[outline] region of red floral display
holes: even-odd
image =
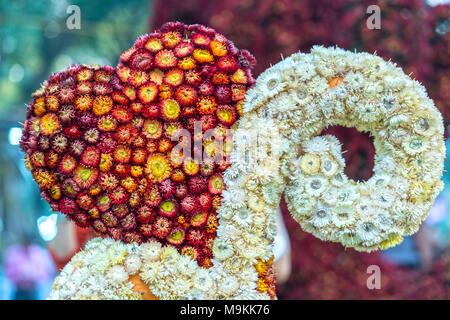
[[[218,222],[216,210],[220,204],[221,193],[225,187],[221,173],[229,166],[226,156],[219,162],[213,160],[223,153],[213,139],[204,139],[202,135],[209,128],[219,137],[225,137],[242,112],[241,108],[246,90],[255,83],[250,71],[255,62],[253,57],[247,50],[239,50],[226,38],[212,29],[199,25],[186,25],[179,23],[166,23],[161,29],[137,39],[133,47],[122,54],[117,68],[74,65],[64,71],[51,75],[43,88],[34,93],[32,102],[27,106],[27,118],[24,124],[21,147],[26,154],[27,165],[39,185],[42,197],[49,202],[53,210],[66,214],[81,227],[91,226],[97,233],[128,242],[144,242],[151,239],[176,246],[180,252],[190,253],[202,266],[211,266],[212,241],[215,237]]]

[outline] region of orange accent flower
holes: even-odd
[[[131,85],[135,87],[139,87],[144,84],[150,79],[150,75],[147,72],[138,70],[132,70],[129,75],[128,79],[127,80]]]
[[[161,105],[161,114],[163,118],[169,121],[171,121],[175,120],[179,117],[180,113],[180,107],[177,101],[172,99],[168,99],[164,101],[163,101]]]
[[[175,56],[171,50],[163,50],[159,52],[158,52],[155,57],[155,65],[160,68],[163,69],[167,69],[172,68],[176,66],[178,62],[178,60]]]
[[[171,176],[171,168],[169,163],[167,159],[164,155],[160,154],[154,154],[148,158],[146,168],[146,173],[149,179],[154,182],[159,182]]]
[[[159,51],[163,49],[163,44],[161,40],[157,38],[153,38],[153,39],[148,40],[146,44],[145,43],[145,48],[154,53]]]
[[[53,95],[50,95],[46,97],[46,103],[48,110],[53,111],[57,111],[60,104],[59,105],[59,101],[57,97]]]
[[[200,168],[199,164],[193,159],[190,157],[188,157],[184,160],[183,165],[183,170],[187,175],[192,176],[198,173],[198,172]]]
[[[196,67],[196,62],[193,58],[189,56],[182,59],[178,62],[178,66],[179,68],[184,70],[188,70],[192,69]]]
[[[175,98],[181,106],[185,107],[191,105],[192,105],[196,102],[197,98],[197,93],[196,89],[188,85],[183,85],[179,87],[178,87],[175,93]]]
[[[219,224],[218,220],[216,216],[211,214],[211,215],[208,216],[206,223],[206,230],[208,233],[212,233],[216,232],[217,228],[219,225]]]
[[[237,102],[244,99],[245,97],[246,91],[246,87],[243,85],[234,84],[231,86],[232,94],[232,100],[233,102]]]
[[[75,108],[80,111],[83,112],[89,111],[91,109],[92,105],[92,97],[88,95],[82,95],[77,97],[76,98],[74,104]]]
[[[113,101],[110,96],[97,96],[94,100],[93,105],[93,110],[92,108],[93,113],[97,116],[100,116],[106,114],[111,111],[111,110],[113,106]]]
[[[162,35],[161,39],[163,43],[166,48],[173,48],[178,44],[179,44],[182,38],[182,36],[179,32],[173,31],[169,31],[171,32],[167,32]]]
[[[109,171],[110,171],[113,165],[113,158],[111,154],[107,153],[103,153],[101,156],[99,166],[100,171],[104,172]]]
[[[46,111],[45,106],[45,102],[44,97],[39,97],[41,98],[36,99],[34,104],[33,105],[34,114],[37,116],[39,116],[43,115]]]
[[[239,68],[236,72],[232,74],[230,78],[231,82],[239,84],[246,84],[248,79],[245,73],[242,69]]]
[[[117,127],[117,122],[115,118],[110,115],[106,115],[106,116],[101,117],[98,121],[97,127],[101,130],[104,131],[112,131],[116,129]]]
[[[205,268],[209,268],[213,266],[213,264],[210,258],[206,258],[202,260],[199,265]]]
[[[168,84],[163,84],[159,85],[159,98],[160,100],[164,100],[172,98],[173,94],[173,92],[172,87]]]
[[[210,46],[212,53],[216,56],[222,56],[226,55],[228,51],[227,50],[225,44],[222,43],[218,41],[213,40],[212,42],[211,40]]]
[[[184,79],[184,74],[182,70],[180,69],[174,68],[176,69],[172,69],[167,72],[166,73],[163,81],[168,84],[174,87],[181,85]]]
[[[239,116],[243,116],[243,106],[245,102],[245,100],[243,100],[239,101],[236,105],[236,110]]]
[[[141,86],[138,91],[138,95],[140,99],[143,103],[150,103],[156,100],[158,96],[158,87],[155,82],[150,82],[145,85]]]
[[[182,170],[180,169],[175,169],[172,174],[171,177],[172,180],[176,182],[181,182],[185,180],[185,176]]]
[[[130,86],[124,86],[123,91],[126,96],[131,100],[135,100],[136,98],[136,89],[134,87]]]
[[[114,159],[119,162],[122,163],[127,163],[130,161],[131,155],[131,149],[128,147],[124,145],[119,145],[114,151]]]
[[[196,48],[193,52],[192,56],[193,54],[194,59],[200,63],[210,63],[214,61],[214,58],[210,51],[208,49],[204,49]]]
[[[265,282],[263,278],[259,278],[257,284],[257,290],[261,292],[267,292],[269,287],[268,286],[266,282]]]
[[[42,117],[39,125],[40,131],[43,135],[50,136],[52,136],[61,129],[61,125],[56,115],[52,113],[47,113],[49,114],[46,114]]]
[[[130,172],[133,177],[138,177],[142,175],[143,173],[143,168],[140,166],[131,166]]]
[[[116,72],[121,81],[126,82],[127,82],[129,77],[130,77],[131,71],[129,67],[122,65],[118,67]]]
[[[211,81],[215,84],[217,85],[222,84],[229,84],[229,82],[230,82],[227,74],[223,72],[215,72],[212,77]]]
[[[127,177],[121,180],[121,184],[127,191],[127,192],[131,193],[137,188],[137,184],[135,180],[131,177]]]
[[[132,158],[134,163],[137,164],[144,164],[146,160],[147,152],[142,148],[138,148],[133,151],[133,155]]]
[[[163,153],[168,151],[172,148],[173,144],[172,143],[169,139],[165,138],[163,138],[159,140],[158,149],[159,152]]]
[[[202,96],[197,100],[196,104],[197,110],[200,114],[204,115],[207,114],[211,114],[215,112],[217,104],[214,98],[215,97],[207,96]]]
[[[94,72],[90,69],[84,68],[86,69],[81,69],[77,74],[77,80],[81,82],[82,81],[86,81],[92,79]]]
[[[129,107],[131,111],[132,111],[137,114],[142,112],[144,108],[143,104],[142,104],[138,102],[134,102],[132,103],[131,103]]]
[[[36,169],[38,170],[33,170],[32,173],[33,177],[41,188],[43,188],[47,189],[54,185],[55,184],[57,180],[54,174],[51,172],[44,169]]]
[[[149,119],[145,121],[143,129],[143,133],[147,138],[152,139],[157,139],[161,137],[163,128],[161,123],[158,121]]]
[[[260,277],[261,276],[265,276],[267,274],[268,268],[268,267],[262,260],[258,259],[258,261],[255,266],[256,269]]]
[[[343,78],[344,77],[338,76],[333,78],[328,82],[329,88],[334,87],[338,85],[343,82]]]
[[[106,83],[111,81],[112,79],[112,75],[108,72],[104,70],[96,70],[94,74],[94,80],[98,82],[104,82]]]

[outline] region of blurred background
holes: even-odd
[[[39,194],[38,187],[24,166],[23,155],[18,146],[21,134],[20,123],[25,117],[25,104],[30,100],[30,96],[51,73],[75,63],[116,65],[121,52],[130,47],[138,36],[157,28],[167,21],[176,20],[186,23],[200,23],[213,27],[234,42],[238,47],[249,49],[259,61],[254,71],[255,77],[269,66],[298,50],[306,52],[315,44],[372,52],[398,63],[408,74],[422,82],[445,118],[446,138],[450,132],[450,4],[448,0],[385,0],[381,1],[339,0],[230,0],[224,1],[204,0],[96,1],[78,0],[12,1],[0,0],[0,299],[45,299],[58,272],[93,234],[89,231],[77,228],[60,214],[53,212]],[[406,238],[402,244],[385,252],[367,254],[320,241],[302,231],[291,217],[283,202],[281,206],[291,245],[291,272],[287,280],[278,285],[278,298],[283,299],[450,299],[450,160],[449,156],[445,164],[444,182],[448,185],[437,199],[429,216],[416,235]],[[338,137],[345,147],[346,173],[353,179],[366,180],[372,175],[374,148],[370,137],[354,130],[336,127],[326,130]],[[381,268],[381,290],[369,290],[366,285],[367,269],[372,264]],[[371,5],[378,5],[381,13],[381,29],[368,29],[366,22],[371,14],[365,11]],[[72,5],[78,6],[81,15],[80,28],[70,29],[67,21],[74,12],[67,9]],[[450,140],[447,139],[448,157],[450,152]]]

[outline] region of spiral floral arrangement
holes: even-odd
[[[254,89],[250,90],[247,96],[249,103],[244,106],[246,114],[251,110],[258,110],[272,118],[281,133],[290,137],[285,148],[291,149],[298,144],[301,150],[281,156],[281,170],[285,170],[288,183],[285,194],[288,207],[303,229],[323,240],[334,241],[361,251],[369,251],[389,248],[401,242],[403,236],[415,233],[429,211],[435,198],[443,188],[441,179],[445,154],[443,118],[421,84],[404,74],[395,64],[366,53],[350,53],[341,49],[314,47],[309,55],[298,53],[270,68],[261,74]],[[376,150],[374,174],[367,182],[356,182],[348,178],[344,173],[345,162],[342,157],[339,141],[331,135],[317,136],[328,126],[356,127],[360,132],[369,132],[374,138],[374,145]]]
[[[132,48],[123,53],[117,68],[77,65],[50,77],[28,106],[21,146],[27,155],[26,161],[45,198],[55,211],[64,212],[80,226],[90,226],[106,237],[91,240],[62,271],[54,283],[50,299],[276,299],[272,248],[276,231],[276,210],[284,191],[289,208],[302,227],[321,239],[340,242],[345,246],[365,251],[388,248],[400,242],[403,235],[415,232],[440,190],[444,151],[442,118],[421,85],[408,77],[392,63],[370,54],[348,52],[341,49],[316,47],[308,54],[294,54],[266,71],[254,82],[250,71],[255,59],[246,51],[236,49],[230,41],[207,27],[168,23],[156,32],[139,38]],[[339,142],[333,136],[316,136],[329,125],[351,126],[374,135],[377,153],[374,177],[366,183],[351,181],[345,175]]]

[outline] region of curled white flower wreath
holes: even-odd
[[[231,156],[232,166],[225,171],[224,180],[227,186],[217,215],[220,221],[213,249],[213,265],[210,269],[201,268],[190,257],[181,255],[170,245],[163,247],[158,242],[149,242],[139,246],[98,238],[90,241],[84,250],[76,255],[56,279],[49,299],[140,299],[141,295],[135,291],[128,277],[138,274],[154,295],[162,299],[261,299],[270,298],[269,294],[257,289],[258,281],[257,261],[267,262],[272,256],[273,239],[276,233],[276,210],[283,192],[293,216],[305,230],[324,240],[335,241],[362,251],[385,249],[401,242],[403,236],[414,233],[425,218],[435,198],[444,185],[440,181],[445,153],[442,118],[421,84],[405,75],[402,70],[393,63],[368,53],[354,53],[336,48],[318,47],[313,48],[310,54],[297,53],[268,69],[257,78],[256,86],[247,93],[243,116],[233,137],[234,147]],[[339,141],[333,136],[317,136],[329,125],[351,126],[374,135],[376,152],[374,174],[367,182],[356,182],[346,177]]]

